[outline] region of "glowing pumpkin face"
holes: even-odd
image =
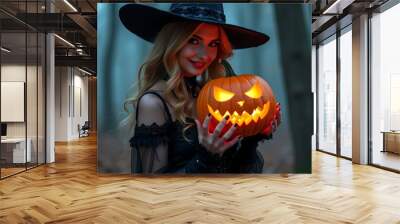
[[[247,136],[255,135],[262,132],[266,129],[271,127],[272,123],[277,115],[275,114],[276,102],[272,91],[268,83],[258,76],[246,74],[245,75],[235,76],[216,79],[207,83],[202,89],[197,100],[197,110],[199,119],[202,123],[204,118],[210,113],[214,121],[213,127],[215,128],[216,123],[220,122],[224,117],[229,116],[228,124],[233,125],[237,124],[238,126],[236,134],[246,137]],[[229,128],[229,125],[225,129]]]

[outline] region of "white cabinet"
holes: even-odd
[[[32,158],[31,150],[32,142],[30,138],[29,137],[25,143],[25,138],[8,138],[6,139],[2,139],[1,141],[2,147],[11,147],[12,149],[12,162],[15,163],[20,163],[31,162],[31,156]],[[25,146],[27,142],[26,152],[25,150]],[[27,159],[27,161],[24,160]]]

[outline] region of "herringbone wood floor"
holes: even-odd
[[[66,144],[56,144],[56,163],[40,167],[4,180],[0,181],[0,223],[180,223],[374,223],[400,223],[400,175],[368,166],[351,165],[351,162],[318,152],[313,152],[313,175],[290,175],[286,177],[278,175],[250,176],[246,175],[221,177],[134,177],[127,175],[100,175],[96,173],[96,141],[91,137]]]

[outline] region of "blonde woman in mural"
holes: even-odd
[[[139,86],[138,94],[126,101],[126,107],[133,106],[135,113],[131,114],[135,134],[130,140],[132,150],[132,172],[137,173],[260,173],[263,169],[263,159],[257,148],[258,141],[270,138],[270,135],[242,138],[238,136],[231,138],[237,127],[233,126],[220,137],[220,134],[226,123],[226,118],[220,122],[213,133],[208,133],[209,115],[202,124],[196,119],[196,97],[202,85],[209,80],[225,75],[225,70],[221,62],[233,55],[232,49],[255,47],[264,43],[269,39],[267,35],[238,26],[226,24],[222,4],[177,3],[171,5],[169,12],[144,5],[136,4],[127,4],[120,9],[120,19],[127,29],[142,38],[153,43],[153,48],[139,71],[138,82]]]

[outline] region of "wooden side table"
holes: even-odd
[[[398,154],[400,154],[400,131],[384,131],[380,133],[383,133],[383,151],[381,152],[390,152]]]

